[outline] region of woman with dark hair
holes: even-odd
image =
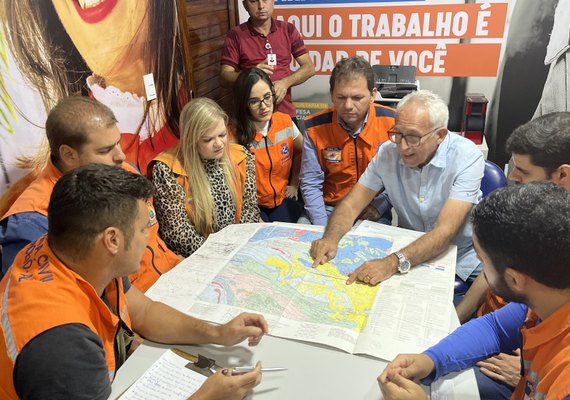
[[[1,0],[1,16],[8,43],[22,75],[39,93],[48,112],[63,97],[74,94],[89,94],[112,109],[117,117],[122,137],[122,146],[128,161],[138,166],[144,175],[148,162],[158,153],[178,143],[178,121],[181,109],[186,102],[187,85],[182,56],[176,9],[177,2],[173,0],[126,0],[80,1],[74,0],[30,1]],[[157,100],[146,101],[143,75],[153,73]]]
[[[274,112],[275,102],[275,95],[272,81],[265,72],[257,68],[241,70],[234,88],[235,105],[234,116],[235,129],[234,139],[255,154],[256,166],[256,176],[258,199],[262,219],[267,222],[279,221],[288,222],[296,222],[301,213],[302,208],[298,201],[299,176],[303,143],[303,138],[299,130],[288,115],[280,112]]]

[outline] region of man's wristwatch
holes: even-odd
[[[400,252],[395,252],[394,254],[396,255],[398,259],[398,263],[397,268],[399,273],[404,274],[408,273],[411,267],[411,263],[410,262],[406,256]]]

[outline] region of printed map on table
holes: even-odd
[[[312,268],[312,259],[309,254],[311,242],[322,237],[322,233],[281,226],[267,226],[259,229],[238,251],[199,295],[197,299],[207,303],[239,307],[268,315],[272,315],[303,323],[312,323],[338,327],[358,333],[364,330],[379,288],[361,284],[346,285],[347,274],[366,261],[384,257],[389,253],[393,243],[390,239],[378,236],[346,236],[341,240],[336,257],[330,262],[315,269]]]

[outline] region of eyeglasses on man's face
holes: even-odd
[[[273,105],[274,99],[274,94],[272,93],[266,93],[262,99],[254,98],[249,99],[247,103],[250,108],[253,109],[257,109],[261,107],[262,103],[266,105],[265,106],[269,107],[269,106]]]
[[[442,128],[438,127],[422,135],[408,134],[406,135],[400,132],[393,128],[392,128],[387,132],[390,140],[396,144],[400,144],[403,138],[409,147],[417,147],[420,145],[423,138],[424,137],[434,133]]]

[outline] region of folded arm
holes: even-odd
[[[500,353],[511,353],[522,345],[519,331],[525,320],[528,310],[527,306],[517,303],[511,303],[506,306],[494,312],[473,320],[463,325],[437,344],[429,349],[424,353],[432,359],[435,365],[435,370],[422,383],[428,384],[440,377],[454,371],[459,371],[471,367],[479,361]]]
[[[279,80],[274,82],[274,86],[276,94],[276,102],[280,103],[290,87],[298,85],[304,82],[315,74],[315,68],[308,53],[306,53],[296,58],[296,60],[300,66],[298,70]]]

